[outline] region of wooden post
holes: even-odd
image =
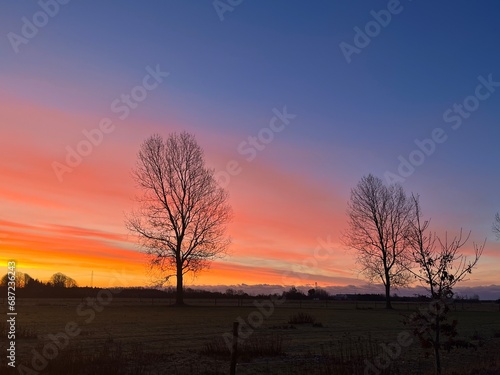
[[[231,353],[231,354],[230,375],[235,375],[236,373],[237,354],[238,338],[238,333],[239,323],[234,321],[233,326],[233,339]]]

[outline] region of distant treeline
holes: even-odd
[[[251,295],[241,290],[228,289],[224,292],[212,291],[200,289],[184,288],[185,298],[194,299],[267,299],[271,297],[285,297],[289,300],[326,300],[349,301],[384,301],[386,297],[382,294],[329,294],[326,290],[319,288],[308,289],[306,293],[292,286],[290,289],[281,293],[267,294],[255,294]],[[18,298],[83,298],[95,296],[101,288],[93,287],[78,287],[70,278],[70,282],[61,282],[69,279],[58,273],[50,281],[45,283],[29,277],[25,277],[25,281],[16,285],[16,294]],[[175,287],[161,288],[133,287],[121,288],[117,295],[121,298],[160,299],[173,299],[176,295]],[[393,295],[393,301],[406,302],[421,302],[430,301],[430,297],[419,295],[410,297]],[[0,286],[0,299],[7,295],[7,286],[3,277]],[[479,296],[466,297],[467,302],[479,302]]]

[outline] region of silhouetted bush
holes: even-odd
[[[307,313],[300,312],[291,316],[288,321],[289,324],[314,324],[315,322],[315,318],[311,315]]]

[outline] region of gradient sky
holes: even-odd
[[[474,101],[477,86],[484,80],[500,81],[500,4],[492,0],[478,4],[468,1],[402,1],[388,23],[347,61],[340,47],[342,42],[355,46],[355,27],[364,30],[375,19],[372,13],[387,9],[393,1],[323,2],[290,1],[243,1],[220,17],[211,1],[70,1],[45,18],[37,1],[2,1],[0,16],[0,161],[0,265],[5,268],[8,259],[17,259],[19,270],[44,280],[59,270],[77,280],[80,285],[89,285],[93,270],[95,286],[107,286],[114,272],[122,274],[125,285],[146,285],[149,281],[145,259],[124,227],[124,214],[133,208],[135,188],[130,175],[141,141],[156,132],[166,136],[171,132],[185,130],[195,134],[210,167],[222,172],[229,161],[236,160],[241,170],[227,185],[235,216],[229,228],[232,244],[228,256],[213,263],[210,270],[186,280],[188,285],[242,284],[363,285],[351,254],[340,244],[340,234],[346,227],[346,208],[351,188],[368,172],[384,178],[386,172],[397,173],[401,155],[406,160],[417,147],[415,141],[430,138],[436,128],[442,128],[447,138],[401,183],[407,191],[420,194],[424,215],[431,217],[435,230],[456,234],[461,227],[472,232],[470,243],[487,239],[484,255],[466,286],[499,284],[500,244],[491,232],[493,217],[500,208],[499,140],[500,88],[494,84],[478,91],[483,99]],[[65,163],[68,147],[75,149],[84,138],[83,131],[97,128],[104,117],[113,120],[114,130],[59,181],[52,163]],[[149,66],[170,73],[124,120],[111,109],[111,104],[143,81]],[[237,147],[266,128],[276,113],[284,109],[296,116],[250,161]],[[469,110],[458,129],[448,110],[466,100]],[[41,27],[13,49],[13,32],[22,38],[31,28],[23,24],[34,19]],[[328,239],[328,256],[315,263],[313,250]]]

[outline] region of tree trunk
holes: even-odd
[[[436,375],[441,375],[441,369],[440,348],[440,323],[439,319],[441,315],[437,314],[436,319],[436,330],[434,344],[435,365],[435,367]]]
[[[177,279],[176,298],[175,306],[185,306],[184,302],[183,285],[183,278],[182,267],[177,267],[177,276],[176,274]]]
[[[387,274],[386,277],[385,289],[386,301],[386,309],[392,309],[392,306],[390,296],[390,278]]]

